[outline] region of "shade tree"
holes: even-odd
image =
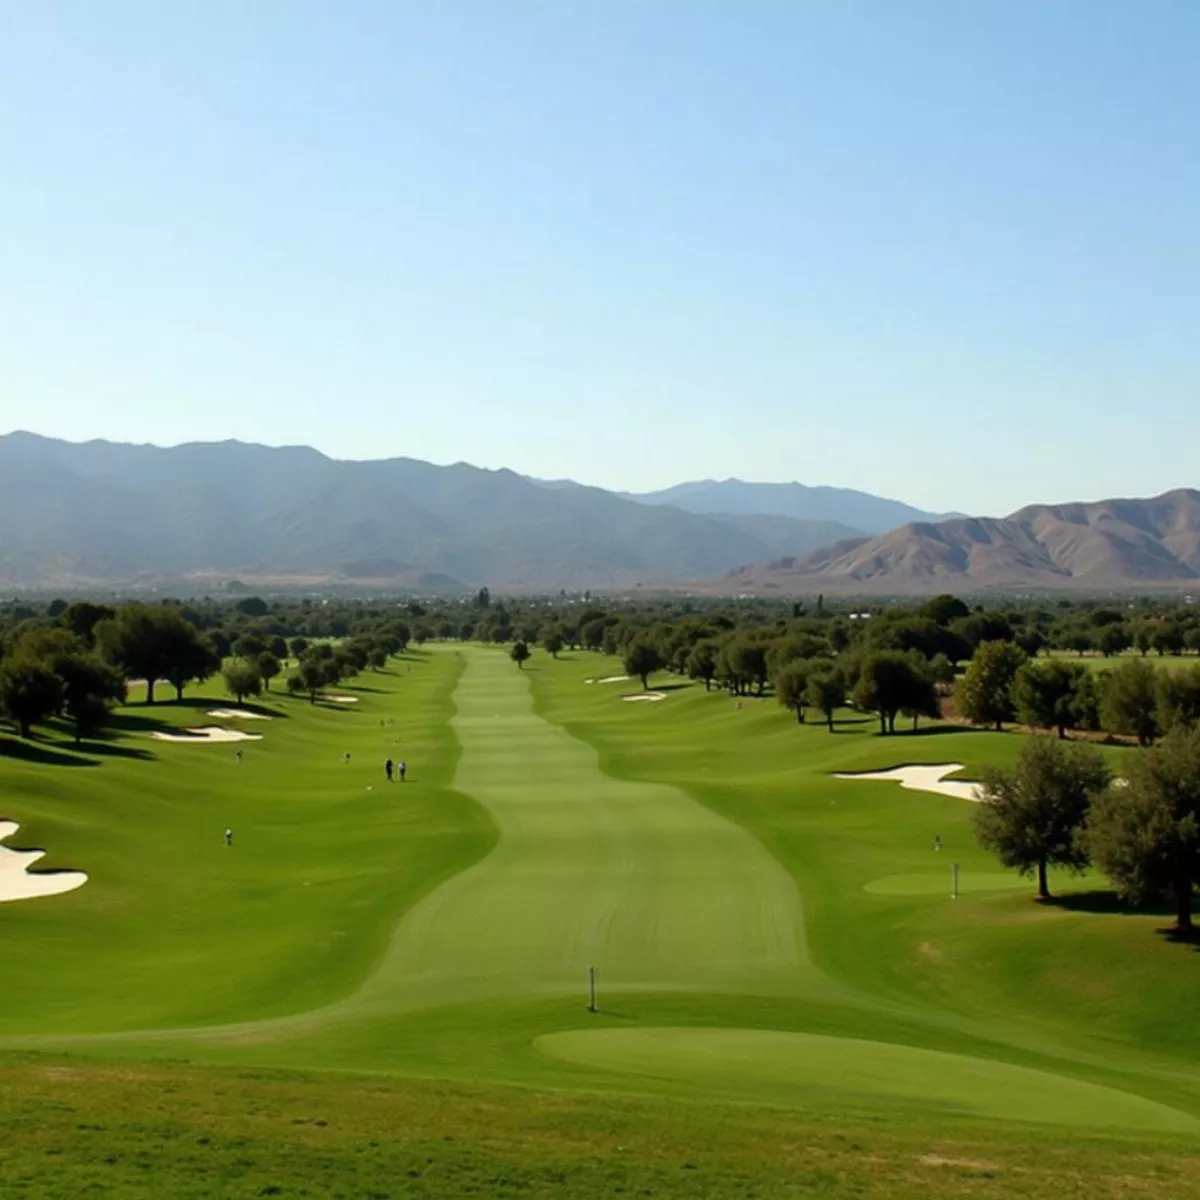
[[[1116,884],[1121,895],[1137,904],[1159,895],[1171,896],[1176,908],[1176,928],[1189,937],[1193,932],[1192,904],[1196,887],[1200,882],[1200,728],[1176,729],[1167,734],[1161,743],[1130,759],[1126,768],[1127,786],[1112,789],[1094,804],[1083,841],[1093,861]]]
[[[987,767],[983,773],[980,804],[973,810],[973,825],[978,842],[996,855],[1004,866],[1017,869],[1023,875],[1036,875],[1038,899],[1050,899],[1047,871],[1051,865],[1077,872],[1088,866],[1088,854],[1080,838],[1092,805],[1104,794],[1111,781],[1111,771],[1099,751],[1086,743],[1063,743],[1047,736],[1033,736],[1024,743],[1013,768]]]

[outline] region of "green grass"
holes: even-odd
[[[145,1173],[176,1180],[169,1194],[610,1195],[623,1188],[667,1195],[954,1195],[1037,1195],[1051,1175],[1064,1195],[1120,1195],[1125,1184],[1199,1195],[1189,1151],[1200,1119],[1200,1036],[1193,1027],[1196,952],[1158,936],[1164,917],[1114,912],[1099,879],[1055,879],[1063,903],[1034,905],[1031,888],[975,848],[964,802],[830,775],[913,762],[964,762],[967,776],[1016,754],[1021,736],[946,729],[886,738],[848,711],[834,733],[798,724],[774,704],[668,685],[664,703],[623,704],[621,685],[586,685],[619,669],[599,656],[538,657],[521,673],[500,651],[442,646],[351,684],[355,706],[266,696],[263,741],[235,747],[159,743],[147,735],[229,703],[210,683],[177,704],[127,706],[113,739],[76,751],[60,733],[30,744],[0,738],[3,812],[23,825],[14,843],[46,846],[48,866],[81,867],[92,877],[78,892],[0,907],[6,971],[0,1030],[12,1116],[33,1126],[0,1167],[0,1185],[29,1197],[81,1192],[62,1172],[101,1172],[103,1194],[154,1195]],[[586,966],[599,967],[600,1012],[584,1011]],[[384,757],[407,759],[411,781],[387,787]],[[960,898],[950,899],[950,862],[960,863]],[[323,1127],[297,1115],[320,1099]]]
[[[1160,655],[1155,651],[1143,656],[1138,650],[1127,651],[1117,655],[1105,656],[1093,650],[1081,655],[1076,652],[1055,650],[1042,652],[1046,656],[1064,661],[1078,663],[1094,671],[1111,670],[1126,662],[1136,659],[1156,668],[1167,670],[1179,670],[1200,665],[1200,657],[1190,651],[1179,655],[1172,654]]]

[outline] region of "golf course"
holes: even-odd
[[[4,1195],[321,1195],[1040,1196],[1200,1195],[1200,1036],[1194,1018],[1200,957],[1162,935],[1162,913],[1119,911],[1103,879],[1054,875],[1055,902],[1035,904],[1031,885],[975,845],[967,797],[855,776],[910,765],[962,765],[948,777],[960,783],[1014,759],[1025,735],[940,727],[880,738],[872,718],[842,709],[833,726],[800,724],[776,704],[657,675],[651,704],[613,658],[581,651],[515,664],[503,649],[454,642],[413,649],[315,699],[273,691],[240,709],[215,679],[149,707],[135,686],[105,734],[76,746],[66,730],[3,742],[0,817],[16,823],[4,846],[46,851],[31,870],[84,872],[66,891],[0,903],[5,998],[0,1006],[0,1112],[13,1133],[0,1164]],[[385,758],[407,763],[405,780],[385,778]],[[194,729],[240,730],[252,739],[189,734]],[[1115,768],[1132,750],[1106,747]]]

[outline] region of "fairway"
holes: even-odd
[[[454,693],[453,727],[461,752],[453,787],[485,807],[499,827],[499,844],[483,861],[429,895],[401,923],[384,962],[357,999],[390,1009],[467,1001],[483,996],[569,990],[583,995],[588,966],[597,966],[606,991],[631,987],[696,988],[785,993],[794,989],[804,958],[798,893],[792,879],[753,837],[670,786],[617,780],[601,772],[595,750],[534,713],[527,679],[500,653],[467,649],[465,669]]]

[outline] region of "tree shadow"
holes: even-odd
[[[1114,890],[1093,889],[1088,891],[1064,892],[1041,902],[1048,906],[1070,911],[1101,915],[1138,915],[1171,916],[1175,914],[1174,904],[1162,899],[1154,899],[1135,905],[1121,899]]]
[[[895,734],[891,734],[887,736],[901,736],[909,738],[917,738],[937,735],[960,734],[970,733],[979,731],[967,727],[951,724],[942,724],[934,723],[914,729],[910,727],[898,729]]]
[[[687,689],[696,686],[690,682],[675,682],[677,683],[653,684],[649,690],[654,691],[669,692]]]
[[[76,767],[93,767],[99,765],[98,761],[84,756],[78,753],[65,753],[55,747],[13,737],[0,736],[0,756],[46,765]]]
[[[177,731],[177,726],[156,716],[147,715],[144,709],[139,708],[137,713],[125,711],[113,714],[109,721],[109,729],[127,733],[143,734],[155,731]]]
[[[189,696],[180,701],[176,700],[158,702],[153,706],[155,710],[161,706],[165,712],[198,709],[206,711],[212,709],[225,709],[245,712],[273,718],[287,719],[290,715],[281,709],[268,706],[269,701],[243,702],[240,706],[232,698],[200,697]],[[277,695],[271,694],[271,700],[282,699],[282,692]],[[145,712],[144,708],[139,705],[139,712]]]
[[[1157,929],[1156,932],[1161,939],[1171,944],[1191,946],[1196,952],[1200,954],[1200,928],[1193,928],[1186,930],[1182,930],[1175,926]]]

